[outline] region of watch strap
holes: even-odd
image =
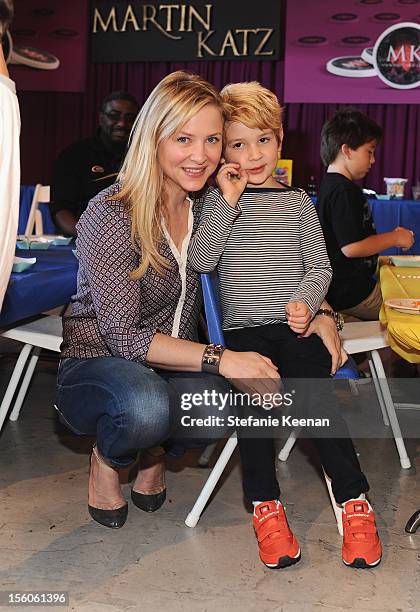
[[[220,359],[225,349],[224,345],[211,343],[205,347],[202,358],[202,371],[215,374],[219,374]]]

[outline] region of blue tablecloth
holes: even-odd
[[[369,199],[368,201],[371,208],[376,231],[380,233],[392,231],[395,227],[399,226],[404,227],[413,231],[415,235],[415,241],[412,248],[407,251],[395,247],[382,251],[380,255],[393,255],[397,254],[414,255],[420,255],[420,200],[410,200],[386,199],[388,200]],[[317,204],[317,198],[312,196],[313,203]]]
[[[76,292],[78,261],[72,252],[74,245],[51,247],[47,250],[17,250],[15,255],[27,258],[36,257],[37,261],[32,267],[22,273],[12,273],[0,315],[0,327],[4,327],[20,320],[27,318],[69,302],[71,296]]]
[[[377,233],[380,233],[393,230],[396,226],[401,226],[412,230],[415,235],[415,241],[412,248],[407,251],[397,248],[391,248],[386,250],[381,253],[383,255],[402,254],[409,255],[420,255],[420,200],[375,200],[369,200]]]

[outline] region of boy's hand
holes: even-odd
[[[304,302],[296,301],[291,301],[286,304],[285,308],[289,325],[292,331],[299,334],[305,333],[309,325],[312,318],[312,314],[308,306]]]
[[[241,169],[240,164],[234,163],[224,163],[221,167],[216,177],[216,180],[224,198],[232,208],[235,208],[237,203],[245,188],[248,180],[248,175],[245,171]]]
[[[401,227],[397,227],[392,231],[395,235],[396,239],[395,246],[404,249],[402,250],[407,250],[411,248],[414,242],[414,232],[405,228]]]

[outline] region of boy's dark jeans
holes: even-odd
[[[307,338],[300,338],[285,324],[277,324],[225,331],[226,344],[230,349],[240,351],[255,351],[271,359],[278,368],[282,379],[303,379],[330,378],[331,356],[318,336],[313,334]],[[369,485],[365,476],[361,470],[352,441],[348,436],[347,426],[339,413],[334,411],[334,419],[341,436],[334,438],[312,437],[312,441],[318,451],[323,468],[332,481],[332,489],[337,502],[342,503],[369,490]],[[250,501],[265,501],[278,498],[280,494],[275,467],[275,446],[273,437],[267,438],[248,437],[253,434],[249,428],[238,428],[238,441],[242,465],[244,493]]]

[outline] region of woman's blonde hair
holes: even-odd
[[[222,89],[221,94],[224,106],[226,122],[239,122],[252,129],[256,128],[261,129],[272,129],[279,143],[281,142],[283,133],[282,128],[282,108],[275,94],[263,86],[257,81],[229,84]]]
[[[209,103],[215,104],[223,111],[220,95],[215,87],[199,76],[182,71],[177,71],[166,76],[151,93],[138,114],[130,136],[130,144],[118,178],[122,183],[122,189],[116,197],[124,202],[131,218],[131,238],[134,245],[141,247],[141,260],[139,266],[129,276],[134,280],[141,278],[150,266],[162,275],[169,262],[158,252],[162,238],[161,219],[164,205],[164,177],[157,158],[158,145],[165,139],[177,132],[198,112]]]

